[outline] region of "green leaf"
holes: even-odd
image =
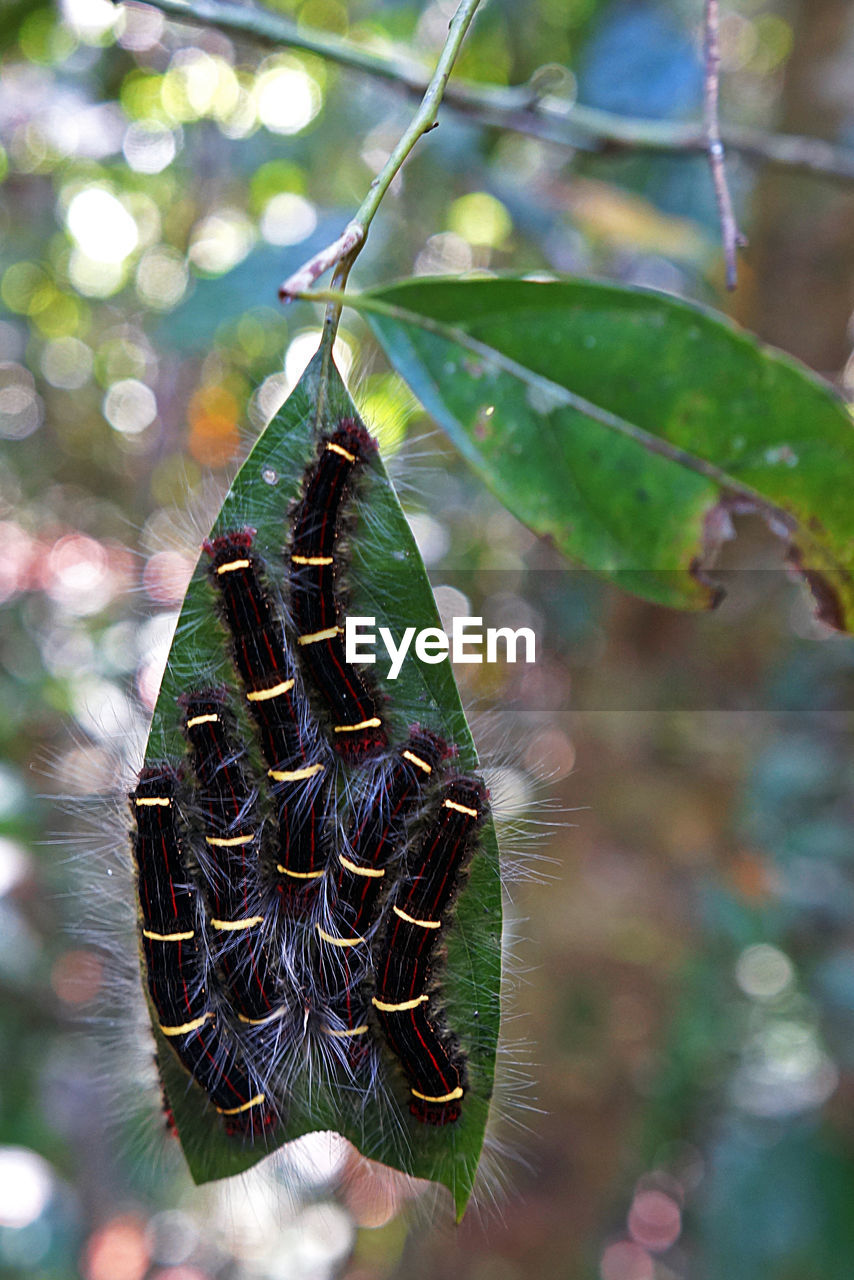
[[[704,572],[722,536],[728,536],[730,510],[757,510],[788,543],[788,557],[812,586],[821,619],[844,630],[854,627],[854,506],[850,499],[854,470],[854,431],[847,409],[830,387],[789,357],[763,346],[723,318],[703,308],[651,291],[573,280],[539,282],[499,278],[412,280],[347,299],[365,315],[394,367],[499,499],[532,530],[553,540],[564,554],[649,600],[684,608],[710,608],[721,596]]]
[[[420,1124],[408,1114],[396,1069],[389,1062],[382,1088],[367,1099],[316,1072],[317,1062],[295,1079],[285,1124],[265,1146],[246,1147],[225,1135],[216,1115],[157,1031],[158,1053],[166,1091],[192,1175],[200,1183],[251,1167],[277,1145],[316,1130],[335,1130],[351,1140],[365,1156],[415,1176],[441,1182],[451,1191],[459,1217],[466,1207],[478,1167],[492,1091],[499,1018],[501,906],[496,835],[491,821],[483,832],[469,877],[461,890],[447,938],[447,960],[440,977],[448,1025],[458,1035],[467,1057],[469,1084],[460,1121],[442,1129]],[[334,366],[325,371],[320,352],[243,464],[214,523],[213,534],[249,524],[258,531],[255,541],[272,577],[280,579],[289,505],[299,492],[305,467],[315,455],[318,432],[357,412]],[[350,540],[350,565],[347,572],[351,613],[373,616],[399,638],[405,626],[435,627],[440,625],[427,574],[384,466],[377,459],[363,481]],[[178,695],[200,682],[236,684],[204,564],[198,563],[184,601],[153,721],[145,760],[180,759],[184,753],[176,702]],[[378,651],[376,669],[389,700],[388,712],[393,741],[403,741],[408,725],[418,720],[457,745],[461,771],[478,769],[478,760],[449,663],[428,666],[409,656],[396,681],[383,680],[389,666]]]

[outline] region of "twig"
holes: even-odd
[[[335,241],[318,252],[295,272],[280,286],[279,295],[281,300],[288,301],[295,295],[306,290],[324,273],[346,258],[364,242],[366,228],[357,221],[352,221]]]
[[[708,143],[702,122],[659,121],[628,117],[573,103],[553,95],[532,96],[529,85],[502,87],[455,81],[445,92],[444,103],[477,122],[565,146],[601,153],[638,152],[708,154]],[[422,96],[429,78],[417,61],[376,52],[339,37],[301,27],[282,14],[226,0],[150,0],[160,10],[183,21],[216,27],[232,34],[243,34],[262,44],[303,50],[367,75],[390,83],[413,97]],[[837,146],[819,139],[794,135],[771,134],[750,127],[730,126],[722,131],[722,141],[727,149],[782,168],[809,173],[835,182],[854,183],[854,149]]]
[[[334,286],[339,292],[344,290],[350,270],[363,246],[371,223],[388,188],[421,137],[435,126],[439,107],[450,75],[465,36],[481,0],[462,0],[449,25],[448,35],[419,107],[379,174],[371,184],[369,191],[349,225],[338,239],[311,259],[283,283],[279,290],[279,297],[286,302],[303,290],[329,268],[335,266]],[[341,303],[335,302],[328,305],[323,338],[324,351],[331,347],[340,317]]]
[[[718,115],[720,58],[718,0],[705,0],[705,21],[704,127],[709,162],[718,210],[726,268],[726,285],[729,290],[735,289],[737,282],[737,249],[747,244],[737,225],[726,175],[724,149],[721,139]]]

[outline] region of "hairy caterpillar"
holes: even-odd
[[[376,453],[376,445],[364,427],[352,419],[342,419],[333,432],[321,439],[318,457],[306,474],[302,498],[293,515],[291,549],[289,554],[291,598],[301,657],[331,714],[334,747],[347,759],[356,760],[383,748],[388,743],[378,698],[361,672],[346,660],[342,632],[342,607],[336,591],[336,547],[339,541],[341,509],[351,487],[354,475],[367,459]]]
[[[411,858],[408,878],[396,896],[378,959],[375,996],[371,999],[385,1037],[401,1066],[410,1086],[410,1111],[422,1121],[440,1126],[457,1120],[460,1115],[460,1103],[465,1091],[464,1063],[460,1049],[438,1033],[428,988],[437,943],[462,872],[472,852],[477,832],[488,812],[484,784],[472,778],[456,778],[443,787],[438,810]]]
[[[276,867],[288,891],[311,889],[324,872],[327,853],[324,831],[328,774],[326,752],[310,718],[300,707],[296,673],[286,646],[281,622],[273,610],[263,580],[259,558],[252,549],[253,529],[227,533],[204,545],[211,558],[210,575],[221,602],[223,619],[230,634],[235,664],[244,686],[246,703],[257,728],[260,748],[274,789],[279,837],[279,857]]]
[[[136,827],[134,849],[137,871],[143,955],[148,989],[158,1020],[159,1031],[234,1133],[258,1133],[275,1121],[264,1091],[252,1081],[237,1048],[222,1025],[207,988],[205,953],[199,934],[196,890],[188,881],[182,857],[177,815],[177,780],[170,766],[144,768],[131,798]]]

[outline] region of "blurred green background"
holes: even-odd
[[[515,978],[508,999],[506,1121],[499,1127],[498,1198],[454,1231],[434,1209],[397,1213],[333,1142],[233,1185],[194,1189],[145,1098],[149,1055],[128,937],[121,785],[139,754],[176,612],[204,522],[248,442],[281,403],[316,345],[319,310],[275,304],[277,283],[343,227],[412,110],[397,92],[310,56],[256,50],[251,43],[101,0],[0,6],[0,507],[0,750],[0,1276],[57,1280],[457,1277],[473,1280],[851,1280],[854,1258],[854,871],[852,867],[851,642],[818,627],[770,532],[744,518],[723,559],[727,599],[714,615],[682,616],[638,602],[563,564],[486,495],[391,376],[359,320],[344,313],[339,360],[395,468],[443,609],[538,630],[537,667],[460,667],[462,688],[513,805],[535,801],[530,823],[507,838],[544,877],[510,886]],[[578,153],[473,125],[448,111],[388,194],[354,281],[476,269],[582,273],[653,286],[714,304],[846,387],[854,293],[854,198],[851,188],[730,157],[729,172],[749,246],[735,297],[724,297],[713,196],[702,158]],[[627,115],[696,119],[700,105],[699,0],[489,0],[462,54],[460,74],[490,83],[522,83],[546,63],[569,69],[557,91]],[[854,10],[842,0],[742,0],[723,6],[723,114],[728,121],[854,142]],[[278,8],[308,27],[433,59],[454,6],[446,0],[280,0]]]

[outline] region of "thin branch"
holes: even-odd
[[[481,0],[462,0],[449,25],[448,35],[419,107],[378,175],[371,184],[369,191],[344,233],[337,240],[306,263],[279,288],[279,297],[286,302],[298,294],[330,267],[336,266],[334,281],[336,290],[344,290],[351,269],[365,241],[370,225],[390,185],[421,137],[436,126],[438,110],[455,61]],[[341,303],[329,303],[323,337],[324,351],[331,347],[340,317]]]
[[[364,242],[366,228],[357,221],[352,221],[336,240],[321,250],[305,263],[280,286],[279,295],[281,300],[288,301],[295,295],[306,290],[323,274],[353,253]]]
[[[705,25],[704,42],[705,60],[704,83],[704,126],[709,164],[713,182],[720,224],[726,269],[726,285],[729,290],[735,289],[737,282],[737,250],[746,243],[737,225],[726,174],[724,148],[721,140],[718,114],[719,100],[720,47],[719,36],[719,0],[705,0]]]
[[[564,146],[600,153],[641,152],[708,154],[708,142],[702,122],[659,121],[628,117],[573,103],[556,95],[536,95],[529,85],[502,87],[456,81],[447,87],[444,103],[477,122]],[[263,45],[300,49],[388,83],[414,97],[422,97],[429,79],[422,65],[410,59],[379,53],[339,37],[301,27],[282,14],[225,0],[150,0],[160,11],[186,22],[212,26],[233,35],[245,35]],[[772,134],[751,127],[729,126],[720,134],[727,149],[776,166],[843,183],[854,183],[854,150],[817,139],[794,135]]]

